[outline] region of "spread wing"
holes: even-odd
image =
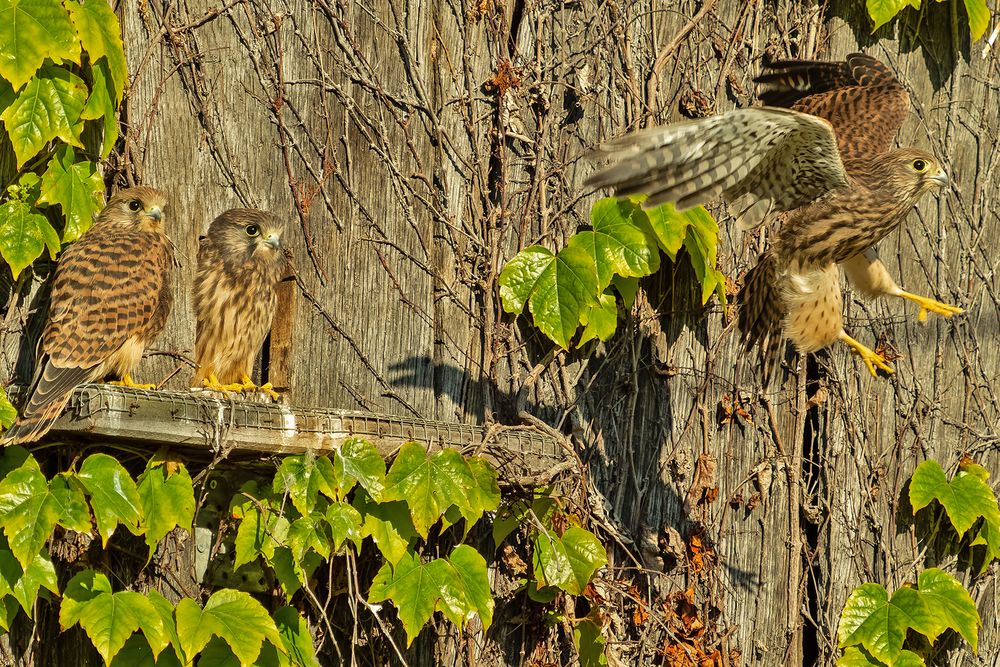
[[[650,207],[672,201],[681,210],[722,197],[729,201],[744,197],[751,204],[744,213],[754,209],[759,220],[767,210],[788,211],[809,203],[830,190],[847,185],[845,170],[839,155],[832,126],[826,120],[785,109],[764,107],[738,110],[717,116],[649,129],[604,144],[597,153],[613,156],[616,162],[592,175],[585,181],[588,185],[613,188],[616,195],[650,194],[643,206]]]
[[[765,67],[766,72],[754,80],[761,86],[758,95],[764,104],[789,108],[828,120],[834,129],[843,161],[870,158],[888,151],[909,110],[908,94],[891,70],[878,60],[863,54],[852,54],[843,62],[793,61],[777,61]]]

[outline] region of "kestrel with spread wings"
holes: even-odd
[[[272,214],[252,209],[232,209],[221,214],[212,222],[199,248],[195,296],[197,322],[195,386],[218,391],[262,391],[277,400],[278,396],[269,382],[259,387],[249,379],[254,363],[269,331],[277,303],[276,285],[282,277],[286,265],[281,243],[284,223]]]
[[[855,349],[874,377],[877,368],[894,372],[883,357],[845,333],[840,267],[866,296],[891,295],[918,302],[922,321],[929,311],[949,317],[962,309],[901,290],[878,259],[875,244],[899,226],[925,193],[948,184],[947,176],[935,156],[915,148],[889,149],[910,107],[908,94],[888,67],[865,54],[853,54],[844,62],[788,61],[772,63],[758,80],[765,107],[742,109],[711,117],[640,131],[601,147],[618,161],[588,178],[587,184],[613,187],[617,195],[648,194],[644,207],[675,201],[678,211],[722,197],[737,208],[742,226],[752,227],[767,219],[776,223],[777,233],[769,249],[747,275],[740,296],[739,326],[749,346],[760,345],[766,382],[787,338],[802,352],[815,352],[840,340]]]
[[[120,378],[119,385],[153,389],[153,385],[134,384],[131,375],[149,344],[162,331],[171,307],[170,277],[174,261],[174,246],[164,231],[166,194],[150,187],[136,187],[121,191],[110,199],[89,230],[63,252],[55,272],[47,321],[42,334],[34,381],[18,418],[0,441],[4,445],[31,442],[45,434],[62,411],[76,386],[113,376]]]

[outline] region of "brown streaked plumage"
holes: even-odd
[[[260,390],[277,397],[268,383],[258,388],[249,379],[254,362],[268,333],[277,303],[275,288],[286,266],[281,244],[284,223],[272,214],[252,209],[233,209],[223,213],[212,222],[199,250],[195,295],[197,323],[195,386],[228,391],[245,391]]]
[[[681,209],[722,197],[737,207],[741,223],[752,227],[770,216],[778,228],[771,247],[748,274],[740,294],[739,325],[748,344],[760,346],[766,382],[787,337],[803,352],[817,351],[840,339],[858,352],[873,375],[876,367],[892,372],[885,360],[844,332],[838,265],[844,262],[850,279],[860,281],[864,294],[901,296],[921,305],[920,320],[930,311],[949,316],[962,310],[900,290],[873,253],[873,246],[897,227],[925,193],[948,182],[945,173],[933,155],[916,149],[889,149],[909,107],[909,96],[890,70],[872,57],[854,53],[842,62],[789,61],[773,63],[757,81],[762,85],[760,97],[767,107],[739,110],[718,116],[647,130],[613,142],[604,149],[622,160],[590,177],[588,184],[614,187],[616,194],[648,193],[647,206],[674,200]]]
[[[133,386],[131,375],[146,347],[162,331],[171,307],[170,275],[174,264],[174,246],[164,232],[164,211],[167,201],[166,194],[149,187],[136,187],[119,192],[110,199],[89,230],[63,252],[55,273],[47,321],[42,334],[34,381],[17,421],[4,435],[1,443],[5,445],[35,441],[46,433],[65,406],[76,386],[112,375],[122,379],[127,386]]]

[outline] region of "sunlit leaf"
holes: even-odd
[[[948,573],[936,568],[928,568],[921,572],[918,579],[919,592],[926,602],[934,628],[927,635],[932,644],[944,630],[950,628],[958,632],[972,647],[975,652],[978,647],[978,628],[982,623],[975,603],[963,585]]]
[[[92,63],[105,57],[112,79],[116,102],[121,101],[127,77],[127,70],[119,20],[108,3],[88,0],[84,2],[67,0],[66,5],[71,20]]]
[[[897,589],[890,600],[885,589],[878,584],[866,583],[855,589],[849,598],[842,613],[838,634],[840,649],[861,643],[877,660],[893,665],[900,657],[907,630],[911,628],[930,637],[936,626],[924,598],[916,589],[905,587]]]
[[[387,501],[405,500],[409,507],[414,527],[421,536],[426,537],[429,529],[451,505],[469,508],[469,491],[475,483],[469,464],[456,450],[444,449],[430,454],[424,446],[410,441],[402,446],[386,477],[386,488],[382,497]]]
[[[104,547],[119,524],[123,525],[134,534],[139,534],[139,524],[142,519],[141,500],[135,483],[128,473],[116,459],[106,454],[91,454],[84,462],[77,477],[82,482],[91,498],[91,504]]]
[[[0,206],[0,254],[10,267],[12,275],[16,279],[24,269],[31,265],[48,247],[50,255],[54,260],[60,249],[59,235],[45,217],[23,201],[11,200]]]
[[[35,155],[50,141],[57,138],[71,145],[82,147],[80,135],[83,128],[81,114],[88,96],[87,89],[82,79],[65,68],[47,65],[38,72],[17,95],[12,103],[0,114],[8,133],[17,161],[18,168]]]
[[[334,465],[337,499],[343,500],[356,483],[359,483],[374,500],[381,500],[386,470],[384,459],[370,442],[359,438],[348,438],[332,455]]]
[[[274,621],[263,605],[246,592],[229,589],[222,589],[213,594],[202,609],[191,599],[185,598],[178,603],[175,613],[178,633],[185,655],[194,656],[205,647],[212,636],[216,636],[224,640],[243,664],[250,664],[259,656],[262,644],[266,640],[277,646],[284,646]]]
[[[65,8],[59,0],[0,0],[0,75],[18,89],[33,76],[46,58],[58,63],[63,60],[79,62],[79,45]]]
[[[63,146],[52,156],[42,177],[40,202],[60,206],[66,221],[63,231],[62,241],[67,243],[76,240],[91,226],[94,216],[103,207],[103,198],[104,184],[95,164],[87,160],[77,161],[74,149],[69,146]]]

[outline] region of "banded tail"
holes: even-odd
[[[93,379],[94,368],[55,367],[50,360],[46,360],[31,389],[29,397],[22,407],[17,420],[0,438],[0,446],[20,444],[36,441],[48,432],[67,404],[77,386]]]
[[[777,281],[777,260],[771,252],[766,252],[759,258],[757,263],[746,275],[744,283],[737,296],[738,309],[738,325],[747,350],[757,344],[761,364],[762,384],[765,388],[769,384],[780,357],[783,355],[785,342],[782,331],[785,313],[783,309]]]

